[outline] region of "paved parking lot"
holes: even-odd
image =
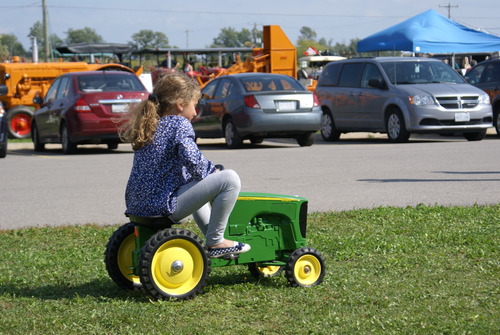
[[[238,172],[242,180],[243,191],[251,191],[297,195],[309,198],[309,211],[336,211],[383,206],[413,206],[419,204],[464,205],[500,203],[500,158],[498,154],[500,139],[490,134],[484,141],[468,142],[459,137],[455,138],[422,136],[411,138],[409,143],[389,144],[383,134],[351,134],[336,143],[327,143],[318,138],[313,147],[300,147],[292,140],[272,140],[256,146],[249,144],[238,150],[226,150],[223,140],[203,140],[198,144],[206,157]],[[124,215],[124,191],[132,161],[132,152],[129,145],[123,143],[116,152],[109,152],[104,146],[82,147],[78,155],[64,156],[58,145],[50,146],[43,154],[34,153],[32,143],[9,145],[7,158],[0,160],[0,183],[2,190],[0,195],[1,229],[35,226],[95,223],[102,225],[122,223],[126,221]]]

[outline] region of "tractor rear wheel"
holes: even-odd
[[[161,231],[152,236],[146,243],[141,252],[139,259],[139,276],[145,290],[157,299],[171,299],[184,300],[192,298],[197,294],[202,292],[207,283],[211,269],[210,267],[211,263],[203,243],[200,238],[188,230],[172,228],[168,228]]]
[[[127,223],[116,230],[110,237],[106,246],[105,257],[105,264],[109,275],[114,282],[120,287],[127,290],[137,289],[141,287],[140,281],[138,276],[133,275],[132,270],[132,253],[135,248],[135,238],[134,233],[135,225],[132,223]]]

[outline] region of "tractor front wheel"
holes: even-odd
[[[295,250],[289,257],[285,270],[285,274],[289,284],[293,287],[311,287],[320,284],[323,280],[325,273],[325,262],[323,257],[319,252],[312,248],[308,247],[303,247]]]
[[[139,259],[139,276],[145,290],[157,299],[171,299],[184,300],[192,298],[197,294],[202,292],[207,283],[211,269],[210,267],[211,263],[203,243],[200,238],[188,230],[172,228],[168,228],[161,231],[152,236],[146,243],[141,252]]]

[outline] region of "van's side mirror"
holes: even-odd
[[[385,89],[387,88],[385,82],[381,79],[369,79],[368,83],[369,87],[372,87],[380,89]]]

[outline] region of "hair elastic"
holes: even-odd
[[[148,99],[150,101],[156,104],[159,104],[159,100],[157,95],[155,94],[149,94]]]

